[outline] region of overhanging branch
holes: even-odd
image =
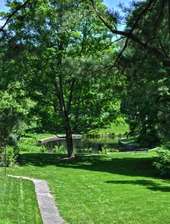
[[[126,40],[131,40],[137,44],[141,47],[149,52],[153,55],[157,57],[164,63],[166,61],[167,63],[167,55],[163,54],[165,53],[160,49],[151,45],[150,44],[148,41],[145,42],[139,38],[135,33],[134,35],[134,31],[139,22],[142,18],[151,8],[156,1],[154,0],[150,0],[149,2],[139,15],[136,20],[134,24],[130,30],[128,31],[123,31],[115,29],[101,14],[98,10],[95,3],[95,0],[90,0],[92,7],[95,12],[96,15],[100,20],[112,33],[117,35],[126,37],[128,39]],[[123,51],[126,49],[128,41],[126,41],[126,43],[123,49]]]
[[[9,14],[6,20],[2,26],[0,28],[0,32],[4,32],[4,30],[7,25],[10,21],[17,13],[19,11],[27,6],[30,2],[30,0],[26,0],[25,2],[17,7],[16,8],[13,12]]]

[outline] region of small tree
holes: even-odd
[[[6,157],[6,148],[11,142],[10,140],[13,134],[18,135],[21,124],[26,118],[29,112],[30,108],[32,108],[34,104],[30,99],[26,97],[25,92],[22,90],[21,85],[19,82],[14,82],[16,83],[11,83],[5,91],[0,91],[0,99],[1,97],[0,106],[0,152],[5,154],[5,165],[7,164]],[[14,155],[16,154],[16,151],[13,151]]]

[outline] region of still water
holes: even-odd
[[[132,143],[130,143],[129,139],[124,138],[121,136],[103,135],[105,136],[91,136],[83,135],[85,136],[76,135],[74,136],[73,137],[73,142],[74,148],[77,153],[94,153],[118,151],[137,151],[142,150],[139,145]],[[50,142],[50,144],[46,144],[46,148],[47,148],[49,152],[54,152],[65,151],[66,149],[66,142],[65,137],[61,136],[60,138],[55,141]],[[127,142],[128,139],[128,144]]]
[[[108,135],[95,137],[87,136],[80,136],[79,134],[79,137],[75,136],[73,138],[73,143],[75,151],[79,153],[84,153],[89,152],[87,153],[93,152],[91,153],[96,153],[108,150],[111,151],[113,151],[118,150],[118,146],[119,140],[120,138]],[[46,144],[46,147],[50,153],[50,150],[52,153],[55,149],[56,153],[58,151],[65,151],[66,147],[66,142],[65,138],[62,137],[58,139],[58,140],[50,142],[50,144]]]

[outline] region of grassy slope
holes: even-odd
[[[62,215],[68,223],[73,224],[144,224],[165,224],[169,223],[170,217],[170,182],[156,178],[154,171],[152,168],[152,160],[153,154],[149,153],[115,153],[105,156],[93,156],[80,158],[71,163],[60,161],[56,155],[40,154],[33,153],[22,155],[22,166],[15,168],[11,168],[7,171],[13,174],[30,176],[44,179],[48,181],[53,194],[57,200],[60,211]]]
[[[48,181],[53,194],[55,197],[62,215],[68,223],[73,224],[149,224],[165,224],[169,223],[170,217],[170,182],[156,177],[155,172],[152,165],[154,153],[141,152],[139,153],[113,153],[108,155],[92,156],[86,156],[79,158],[73,162],[66,162],[59,160],[60,156],[49,154],[38,154],[41,149],[36,144],[36,140],[46,137],[46,135],[40,135],[34,136],[32,135],[22,141],[21,144],[23,151],[32,152],[21,155],[20,160],[23,164],[17,167],[8,169],[8,173],[35,177],[44,179]],[[11,198],[15,197],[15,193],[11,193]],[[15,203],[14,207],[18,208]]]
[[[34,224],[42,224],[35,196],[34,187],[32,183],[28,181],[18,180],[16,180],[12,178],[4,178],[2,173],[1,173],[0,178],[0,224],[27,224],[25,223]],[[2,172],[2,168],[1,171]]]
[[[120,135],[122,135],[129,131],[129,127],[128,124],[125,123],[125,120],[124,122],[120,123],[122,122],[118,123],[112,123],[106,127],[105,128],[101,128],[89,131],[89,134],[96,134],[101,135],[114,134],[115,136]]]

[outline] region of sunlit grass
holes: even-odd
[[[25,139],[22,143],[26,148],[30,146],[33,153],[25,153],[20,155],[18,167],[8,168],[8,173],[16,175],[22,175],[47,180],[49,184],[51,191],[55,198],[61,214],[68,224],[168,224],[170,219],[170,181],[160,179],[153,166],[153,162],[157,155],[155,151],[143,152],[118,152],[106,154],[79,156],[73,161],[65,161],[60,159],[65,155],[38,153],[36,143],[40,136],[39,135],[33,138],[30,135],[29,142]],[[17,196],[15,189],[11,190],[10,201],[14,201]],[[24,211],[17,211],[17,199],[14,205],[16,213]],[[24,192],[29,192],[28,187],[24,187]],[[6,206],[0,208],[3,212]],[[29,213],[27,208],[24,213]],[[29,206],[29,201],[27,204],[23,206]]]
[[[128,124],[127,124],[124,122],[120,123],[122,122],[118,123],[118,122],[116,123],[112,123],[106,127],[104,128],[100,128],[93,130],[90,131],[89,134],[99,135],[103,136],[101,135],[115,135],[113,136],[123,135],[127,132],[129,131],[129,127]]]
[[[153,161],[155,156],[155,152],[150,153],[144,152],[136,153],[112,153],[108,155],[83,156],[71,162],[62,161],[60,156],[53,154],[23,154],[20,158],[21,166],[16,168],[10,168],[7,172],[17,175],[22,175],[34,177],[47,180],[51,190],[56,200],[61,214],[68,223],[73,224],[164,224],[168,224],[170,219],[170,181],[159,179],[152,166]]]
[[[2,168],[1,167],[0,184],[0,224],[27,224],[25,223],[34,224],[42,224],[37,203],[34,190],[34,187],[32,183],[28,181],[24,181],[22,180],[5,177],[4,177]]]

